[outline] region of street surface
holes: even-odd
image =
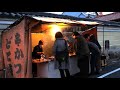
[[[89,78],[120,78],[120,61],[119,61],[117,62],[116,62],[110,65],[108,65],[102,68],[101,74],[97,75],[90,76]]]

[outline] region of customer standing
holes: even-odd
[[[91,38],[89,34],[85,34],[84,37],[86,40],[88,44],[90,52],[91,52],[91,57],[90,61],[91,69],[91,75],[95,74],[99,74],[100,72],[100,68],[99,63],[98,63],[100,59],[100,55],[101,55],[99,47],[94,43],[93,43]]]
[[[91,42],[95,43],[98,47],[101,51],[101,46],[98,41],[95,37],[94,34],[91,34],[89,38]]]
[[[93,34],[91,36],[90,34],[89,41],[92,42],[97,45],[96,48],[98,45],[98,48],[96,52],[98,52],[94,54],[98,55],[96,57],[95,68],[96,66],[96,74],[99,74],[101,69],[101,46],[98,41]],[[98,49],[99,49],[99,50],[98,51]]]
[[[62,78],[66,77],[70,77],[69,68],[69,55],[67,41],[63,38],[63,34],[61,32],[57,32],[55,35],[56,40],[55,40],[53,48],[54,56],[55,54],[55,68],[58,69],[59,69],[61,77]]]
[[[75,40],[74,45],[75,52],[78,59],[77,64],[80,70],[80,78],[88,78],[89,72],[89,65],[90,61],[89,63],[90,55],[90,53],[87,42],[86,41],[84,37],[77,32],[73,32],[72,35],[72,36]]]

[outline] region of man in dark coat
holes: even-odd
[[[91,38],[91,36],[89,36],[89,34],[86,34],[84,36],[88,44],[91,54],[90,64],[91,64],[91,74],[99,74],[100,73],[100,65],[99,65],[100,63],[99,64],[100,56],[101,56],[101,51],[100,50],[101,47],[100,46],[96,39],[94,38],[94,42],[93,42],[93,37]],[[99,45],[98,47],[97,44]],[[95,42],[96,42],[96,43]],[[97,44],[96,44],[97,43]]]
[[[38,44],[38,45],[35,46],[32,53],[32,58],[35,59],[40,59],[41,58],[41,54],[43,54],[43,47],[42,49],[43,42],[40,40]],[[36,77],[37,75],[37,64],[36,63],[32,63],[32,67],[33,77]]]
[[[89,72],[89,65],[90,53],[87,42],[86,41],[84,37],[77,32],[73,32],[72,36],[75,40],[74,45],[75,52],[78,59],[78,63],[77,64],[80,70],[80,77],[83,78],[88,78]]]
[[[38,45],[35,46],[32,53],[32,57],[35,59],[40,59],[41,57],[42,52],[43,54],[43,47],[42,49],[43,42],[40,40],[38,44]]]

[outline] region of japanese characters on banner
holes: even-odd
[[[11,78],[12,77],[17,78],[15,77],[20,78],[25,77],[25,73],[24,75],[25,72],[24,67],[25,67],[24,63],[25,59],[24,60],[25,55],[25,51],[23,50],[25,50],[24,46],[25,46],[24,44],[25,40],[24,33],[25,35],[24,25],[24,21],[21,22],[21,23],[16,26],[13,27],[9,30],[3,33],[2,38],[2,42],[3,54],[5,66],[7,75],[7,78]]]

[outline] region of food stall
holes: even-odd
[[[54,18],[42,17],[36,17],[24,16],[11,25],[6,29],[2,32],[2,48],[3,60],[5,67],[3,68],[9,68],[11,69],[6,69],[6,77],[9,78],[31,78],[33,77],[32,72],[32,63],[36,63],[37,65],[37,77],[40,78],[60,78],[60,75],[58,70],[56,69],[54,69],[54,58],[52,50],[52,48],[55,38],[55,36],[54,36],[57,31],[61,31],[65,37],[64,38],[68,41],[71,46],[69,57],[70,67],[70,74],[73,75],[79,72],[79,70],[77,66],[77,60],[75,55],[72,49],[72,45],[74,40],[71,37],[71,35],[73,31],[77,31],[83,34],[86,33],[92,33],[96,35],[97,35],[97,28],[95,27],[93,28],[97,23],[94,24],[90,30],[84,31],[80,28],[87,26],[81,22],[74,21],[67,19]],[[40,59],[33,59],[32,56],[32,52],[35,45],[37,45],[39,40],[42,40],[44,44],[43,47],[43,49],[45,57]]]

